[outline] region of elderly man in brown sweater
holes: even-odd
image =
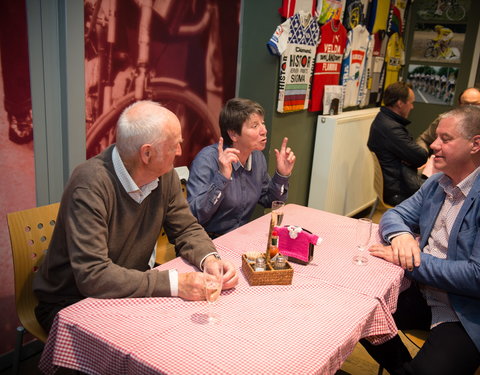
[[[175,157],[181,154],[181,128],[178,118],[170,111],[156,103],[148,101],[139,101],[125,109],[117,122],[117,142],[100,154],[77,167],[65,187],[52,239],[43,263],[34,280],[34,290],[39,300],[36,312],[39,321],[48,332],[58,311],[86,297],[109,298],[176,296],[189,300],[200,300],[205,298],[203,275],[200,271],[180,274],[175,270],[160,271],[147,266],[157,239],[163,226],[170,240],[174,242],[177,254],[199,268],[211,261],[222,262],[224,270],[223,289],[233,288],[238,282],[238,276],[232,263],[220,260],[213,243],[193,216],[181,191],[179,179],[172,167]]]

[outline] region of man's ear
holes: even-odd
[[[399,99],[395,104],[397,108],[401,109],[402,108],[406,105],[406,102],[403,102],[403,101]]]
[[[149,164],[151,156],[152,150],[152,148],[150,144],[145,144],[141,146],[139,151],[141,160],[144,164]]]
[[[476,135],[472,137],[472,146],[471,151],[472,153],[476,153],[480,152],[480,135]]]
[[[236,142],[236,139],[237,141],[239,135],[234,131],[232,130],[227,130],[227,132],[229,136],[232,141],[232,142]]]

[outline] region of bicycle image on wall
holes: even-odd
[[[418,23],[415,28],[414,35],[412,43],[410,59],[418,61],[432,61],[446,63],[460,63],[465,39],[466,28],[466,24],[452,24]]]
[[[408,67],[408,75],[407,82],[411,84],[415,95],[415,101],[418,102],[433,104],[450,105],[454,105],[454,99],[456,86],[456,82],[459,68],[455,67],[437,66],[430,66],[410,64]]]
[[[426,21],[447,22],[449,21],[454,22],[466,21],[469,9],[470,0],[415,0],[419,2],[417,14],[419,18]]]
[[[218,114],[225,100],[234,96],[238,37],[240,0],[230,1],[226,5],[220,0],[196,0],[186,1],[164,0],[84,0],[85,18],[85,63],[87,158],[93,157],[115,141],[116,122],[121,112],[129,105],[138,100],[153,100],[172,110],[180,119],[184,141],[182,145],[182,155],[176,159],[176,166],[189,165],[200,149],[219,140],[220,133],[218,123]]]

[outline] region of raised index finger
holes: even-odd
[[[282,142],[281,149],[280,151],[283,152],[285,152],[287,146],[288,138],[286,137],[284,137]]]
[[[222,151],[223,153],[223,137],[220,137],[219,140],[218,145],[218,149],[219,155]]]

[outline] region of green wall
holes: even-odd
[[[267,112],[265,118],[269,135],[269,141],[265,153],[269,167],[269,172],[273,173],[275,169],[275,158],[274,149],[279,147],[284,136],[289,137],[289,143],[298,158],[290,182],[288,202],[307,206],[315,135],[317,114],[303,111],[287,114],[276,113],[277,84],[279,65],[279,57],[270,55],[266,47],[266,43],[282,20],[278,12],[279,3],[267,1],[243,0],[242,5],[241,33],[237,87],[237,96],[246,97],[261,103]],[[460,71],[457,83],[456,102],[460,92],[467,87],[473,59],[480,16],[480,2],[472,0],[470,6],[468,21]],[[417,103],[409,116],[412,123],[409,128],[412,134],[416,137],[424,130],[437,115],[453,107],[448,106]],[[408,46],[411,45],[416,17],[415,1],[410,12],[405,35],[407,69],[409,59]],[[404,68],[404,79],[407,75]],[[436,62],[434,65],[443,65]],[[262,211],[257,210],[257,214]]]
[[[237,95],[257,101],[265,108],[266,114],[265,120],[267,125],[269,141],[265,151],[270,173],[274,172],[276,163],[274,149],[280,147],[283,137],[289,137],[289,144],[296,156],[296,164],[290,180],[288,203],[307,205],[317,114],[303,111],[287,114],[276,113],[277,87],[277,81],[279,69],[279,57],[271,55],[267,49],[266,44],[282,20],[278,12],[278,3],[263,1],[247,0],[243,2],[243,11],[241,25],[241,33],[239,63],[239,77],[237,85]]]

